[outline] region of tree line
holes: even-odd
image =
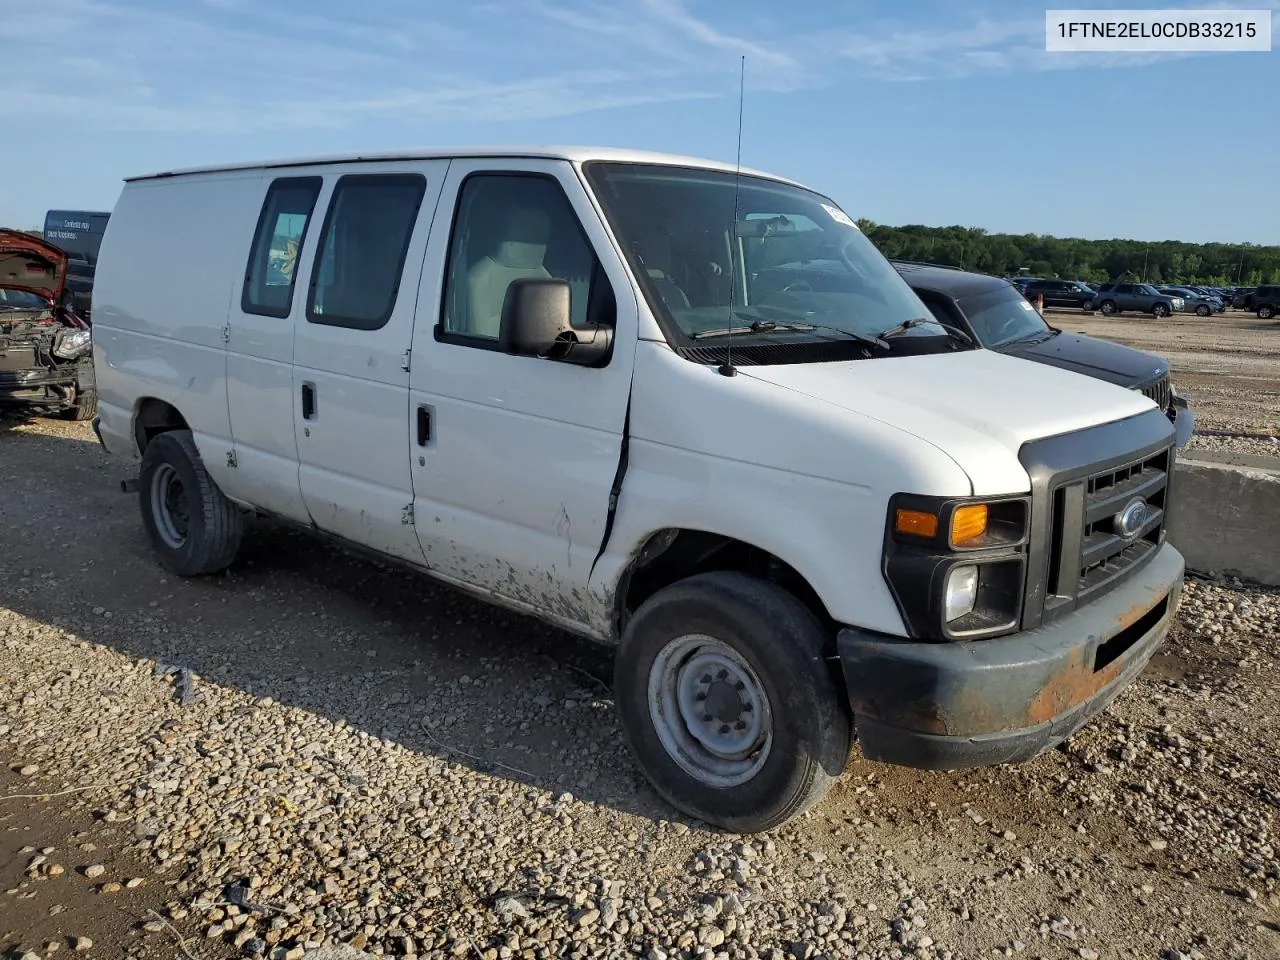
[[[980,228],[910,225],[895,227],[860,219],[859,226],[887,258],[946,264],[1000,276],[1026,275],[1093,282],[1124,278],[1156,283],[1183,283],[1250,286],[1280,281],[1280,246],[1211,243],[1199,244],[1170,241],[1154,242],[1121,239],[1091,240],[1032,234],[992,234]]]

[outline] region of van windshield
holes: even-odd
[[[757,177],[680,167],[596,162],[586,165],[587,176],[640,282],[654,315],[672,344],[720,344],[732,336],[734,344],[871,337],[921,317],[931,321],[897,330],[895,338],[939,338],[939,349],[947,349],[942,331],[914,292],[845,213],[828,199],[804,189]]]

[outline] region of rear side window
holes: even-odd
[[[242,292],[241,309],[246,313],[284,318],[290,315],[296,278],[296,266],[305,238],[307,229],[322,183],[321,177],[277,179],[271,184],[263,204],[254,237]]]
[[[417,174],[390,174],[386,175],[347,175],[337,181],[324,223],[309,292],[307,315],[309,322],[372,331],[384,326],[393,311],[410,240],[426,187],[425,178]]]

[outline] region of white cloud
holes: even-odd
[[[1045,54],[1043,16],[1000,19],[975,13],[967,21],[927,27],[891,22],[833,23],[821,32],[801,33],[789,27],[785,8],[765,7],[755,20],[736,12],[727,28],[725,12],[742,8],[694,0],[472,0],[432,19],[422,15],[416,0],[366,2],[357,23],[330,0],[313,0],[294,12],[257,0],[204,0],[194,5],[140,6],[146,0],[44,0],[8,7],[0,23],[0,45],[42,69],[7,75],[7,96],[0,99],[0,116],[61,119],[97,129],[218,134],[274,129],[340,128],[363,119],[385,118],[401,125],[460,118],[488,122],[558,117],[603,109],[731,95],[736,92],[738,57],[747,57],[747,85],[779,92],[838,83],[852,73],[890,80],[917,80],[1103,66],[1135,66],[1165,58],[1149,55],[1080,57]]]

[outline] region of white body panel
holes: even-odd
[[[94,332],[104,442],[113,453],[137,457],[133,424],[140,402],[153,397],[171,404],[192,427],[209,472],[229,496],[251,507],[299,521],[432,572],[436,576],[594,637],[611,637],[616,594],[637,551],[655,532],[675,528],[721,534],[774,554],[802,574],[836,621],[901,635],[902,619],[882,576],[882,549],[889,497],[900,492],[952,497],[1025,493],[1030,482],[1017,457],[1024,442],[1139,414],[1153,406],[1144,396],[1090,378],[983,351],[781,366],[742,366],[733,378],[679,357],[667,344],[577,166],[589,158],[726,166],[622,151],[509,150],[412,153],[224,169],[128,183],[109,224],[96,278]],[[611,361],[599,368],[573,366],[437,339],[455,203],[468,173],[506,170],[551,176],[560,183],[614,290],[618,319]],[[307,290],[333,186],[348,172],[418,173],[428,178],[392,313],[384,327],[368,331],[308,322]],[[245,267],[263,197],[274,178],[310,174],[325,178],[298,261],[292,312],[286,319],[248,315],[239,308]],[[625,434],[629,452],[610,535],[604,543]],[[415,420],[419,406],[430,413],[430,439],[419,446]],[[315,387],[316,415],[302,418],[302,384]],[[401,360],[411,345],[410,372]]]
[[[248,171],[133,183],[122,194],[105,235],[93,291],[93,331],[102,433],[111,451],[136,458],[133,423],[141,401],[151,396],[180,409],[190,426],[210,474],[220,486],[234,487],[235,479],[227,461],[232,448],[228,414],[223,333],[232,299],[238,301],[241,275],[260,200],[255,191],[261,174]]]
[[[413,459],[415,516],[428,567],[451,580],[468,583],[513,601],[546,609],[563,619],[606,632],[612,610],[609,596],[588,592],[588,576],[604,535],[610,491],[618,466],[637,335],[637,305],[628,274],[612,251],[612,243],[569,162],[549,160],[453,160],[441,205],[451,211],[462,180],[478,171],[527,171],[557,179],[589,239],[602,259],[617,300],[616,348],[607,366],[589,369],[434,339],[450,237],[448,229],[435,231],[424,267],[413,355],[411,407],[428,406],[433,438]]]
[[[409,466],[409,372],[403,368],[413,337],[418,275],[448,161],[424,161],[372,167],[350,165],[328,170],[307,247],[310,251],[300,276],[310,278],[324,210],[335,183],[342,176],[370,173],[422,174],[427,182],[405,258],[402,279],[389,320],[377,330],[362,330],[307,321],[305,289],[294,297],[295,336],[293,405],[301,494],[315,526],[323,531],[408,561],[422,563],[422,553],[413,525],[407,522],[406,511],[414,498]],[[317,402],[314,417],[304,420],[300,401],[303,383],[312,384]],[[300,176],[326,172],[304,168],[296,172]]]
[[[293,376],[295,327],[305,310],[305,297],[295,292],[291,316],[282,318],[243,311],[239,288],[233,291],[229,311],[226,350],[227,396],[233,446],[238,466],[222,487],[228,496],[284,518],[304,523],[311,521],[299,488],[298,450],[293,429],[296,404]],[[244,224],[239,246],[242,252],[241,280],[256,223],[256,206],[252,221]],[[254,191],[256,205],[261,205],[273,177],[259,176]],[[310,256],[299,263],[301,277],[309,276]]]

